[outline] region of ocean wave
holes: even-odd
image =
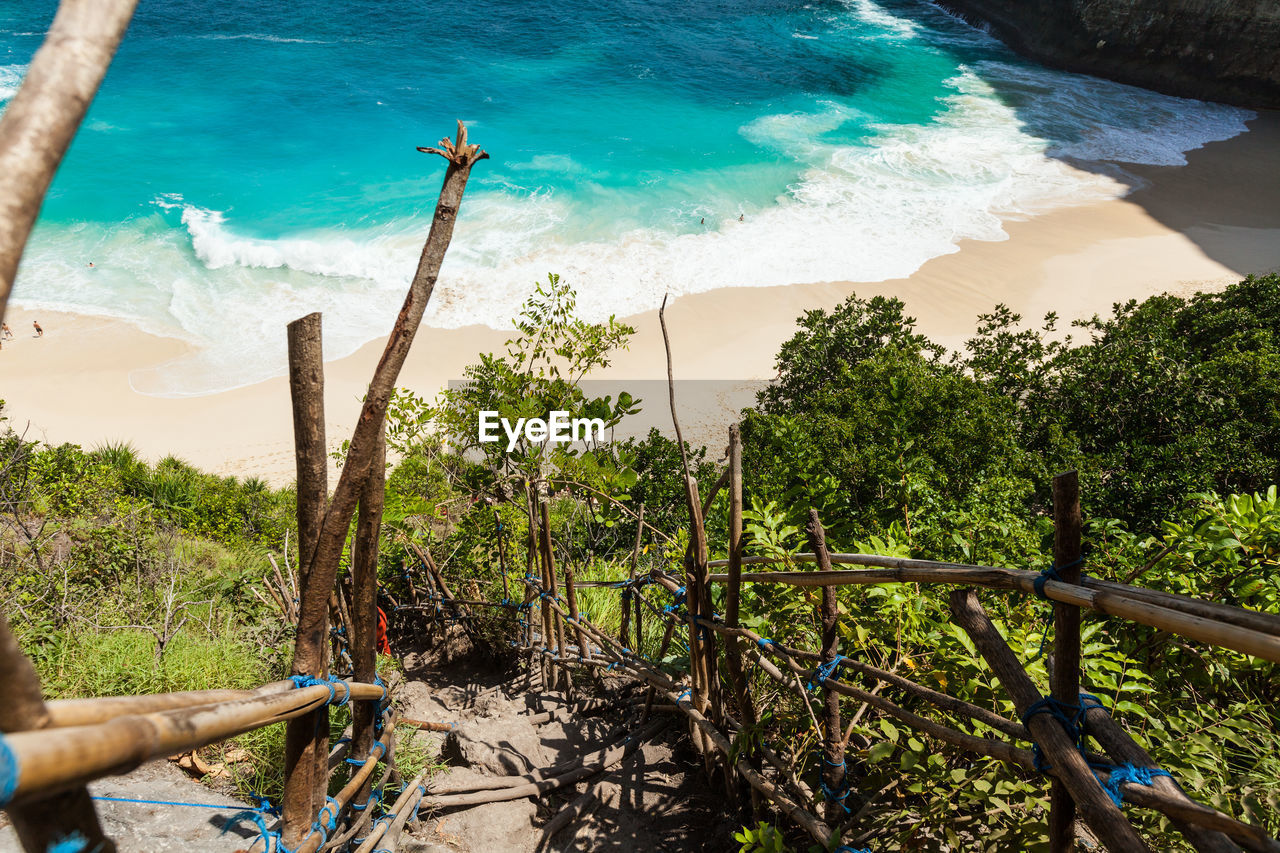
[[[15,95],[20,87],[27,69],[27,65],[17,64],[11,65],[0,65],[0,103],[6,102]]]

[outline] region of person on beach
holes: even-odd
[[[36,333],[36,337],[42,337],[44,333],[42,328],[38,322],[33,320],[33,326]]]
[[[0,325],[2,328],[2,334],[4,339],[14,339],[14,334],[6,322]]]

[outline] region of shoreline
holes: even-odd
[[[751,382],[772,378],[776,353],[806,309],[830,309],[851,294],[898,296],[918,322],[918,330],[950,349],[958,349],[972,333],[977,315],[1003,303],[1036,325],[1047,311],[1057,311],[1063,330],[1073,320],[1110,312],[1112,304],[1166,292],[1185,295],[1280,269],[1280,214],[1269,201],[1280,193],[1280,112],[1260,112],[1246,133],[1187,153],[1188,166],[1173,167],[1124,166],[1140,185],[1124,198],[1055,209],[1030,218],[1004,220],[1005,241],[962,241],[952,253],[932,258],[909,277],[879,282],[835,282],[719,289],[678,298],[667,309],[676,379],[720,379],[679,401],[686,438],[717,449],[724,427],[750,398]],[[10,308],[6,320],[17,336],[0,350],[0,395],[12,428],[50,443],[73,442],[89,448],[105,442],[128,441],[153,463],[169,453],[220,474],[261,477],[277,487],[292,483],[294,468],[289,390],[285,376],[205,396],[153,397],[135,391],[130,379],[192,350],[184,341],[150,335],[119,319]],[[428,397],[485,352],[500,351],[510,333],[478,326],[440,330],[423,326],[398,383]],[[359,410],[361,395],[386,340],[369,341],[352,355],[326,363],[326,429],[331,446],[348,437]],[[622,383],[666,378],[662,339],[655,310],[621,319],[636,328],[630,348],[594,379]],[[632,431],[670,423],[665,400],[651,400]],[[39,319],[47,334],[33,338],[31,320]]]

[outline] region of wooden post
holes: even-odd
[[[1054,539],[1054,564],[1063,582],[1079,584],[1081,576],[1082,523],[1077,472],[1071,471],[1055,477],[1053,481]],[[1081,656],[1080,647],[1080,612],[1079,607],[1053,602],[1055,630],[1054,653],[1050,671],[1051,696],[1062,703],[1073,706],[1079,705]],[[1062,780],[1054,779],[1051,788],[1049,824],[1050,853],[1069,853],[1075,849],[1075,806]]]
[[[1027,719],[1027,728],[1080,810],[1081,816],[1106,849],[1112,853],[1150,853],[1126,817],[1114,804],[1061,724],[1049,714],[1037,713]],[[950,595],[950,606],[955,623],[965,630],[1009,695],[1020,715],[1025,715],[1041,697],[1020,663],[989,619],[972,589],[955,589]]]
[[[822,779],[826,790],[834,792],[844,791],[846,773],[839,694],[823,685],[824,704],[823,756]],[[821,665],[828,665],[838,657],[838,607],[835,587],[827,586],[822,589],[820,613],[822,628]],[[815,554],[820,571],[829,572],[832,567],[823,529],[816,509],[810,508],[807,532],[811,548]],[[828,795],[824,810],[825,821],[837,826],[847,812],[842,800],[837,800]]]
[[[631,645],[629,626],[634,595],[634,586],[627,588],[621,599],[621,616],[620,639],[622,646],[638,652],[640,638],[638,632],[639,621],[637,617],[637,639],[635,647]],[[634,585],[643,531],[644,515],[644,504],[640,503],[638,514],[637,531],[630,563],[629,583]],[[636,611],[638,618],[639,608],[637,602]]]
[[[725,607],[725,625],[730,628],[737,628],[739,624],[740,591],[741,583],[741,560],[744,548],[742,457],[742,447],[739,426],[733,423],[729,429],[730,512],[728,554],[729,560]],[[727,640],[726,653],[727,668],[733,681],[739,713],[745,727],[755,727],[757,719],[749,685],[742,665],[741,646],[741,637],[732,634]]]
[[[298,631],[292,675],[324,676],[328,631],[328,606],[333,587],[332,578],[316,585],[311,571],[326,509],[328,460],[325,446],[324,379],[320,313],[311,313],[288,325],[289,382],[292,402],[297,480],[298,559],[300,591]],[[310,829],[327,793],[328,711],[327,706],[286,723],[285,766],[285,788],[282,805],[283,839],[287,845],[294,848]]]
[[[495,508],[493,513],[495,521],[495,535],[497,539],[504,601],[510,602],[510,595],[505,552],[505,548],[503,532],[504,528],[498,510]]]
[[[559,586],[555,566],[553,546],[550,531],[549,502],[544,500],[540,504],[543,561],[546,571],[546,591],[553,599],[558,597]],[[558,611],[552,608],[544,602],[548,612],[550,632],[548,638],[554,635],[556,654],[561,661],[566,660],[566,647],[563,620]],[[555,667],[557,686],[567,692],[571,689],[572,679],[566,666]],[[547,649],[552,647],[546,641]]]
[[[565,564],[565,576],[566,600],[570,617],[574,624],[575,635],[578,646],[578,653],[580,657],[587,657],[589,653],[589,647],[587,641],[587,636],[579,621],[580,616],[576,597],[575,574],[572,562],[567,560]]]
[[[105,836],[86,787],[80,787],[29,803],[7,806],[7,811],[23,848],[30,853],[44,853],[59,841],[73,833],[78,833],[88,841],[86,848],[112,853],[117,849],[115,843]],[[0,612],[0,684],[5,685],[5,701],[0,704],[0,732],[7,733],[48,728],[52,721],[43,697],[38,676],[31,662],[23,653],[4,616]]]
[[[356,533],[352,548],[353,601],[350,635],[355,681],[373,684],[377,676],[376,659],[376,642],[379,539],[385,489],[385,438],[378,443],[373,466],[359,500]],[[366,760],[379,734],[375,729],[378,700],[357,702],[352,711],[352,739],[350,756],[352,760]],[[372,774],[354,793],[352,803],[365,805],[371,791],[372,779]]]

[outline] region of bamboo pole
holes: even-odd
[[[823,572],[784,571],[742,574],[741,581],[749,583],[778,583],[807,588],[835,585],[874,585],[910,583],[974,586],[1033,594],[1038,572],[863,555],[842,555],[832,563],[875,565],[885,568]],[[1214,619],[1209,619],[1147,602],[1115,590],[1051,581],[1044,583],[1044,593],[1048,599],[1090,609],[1212,645],[1280,663],[1280,637]],[[711,575],[712,582],[726,582],[727,575]]]
[[[382,822],[375,823],[367,837],[363,838],[354,853],[369,853],[378,847],[382,838],[398,825],[401,829],[410,815],[416,814],[417,804],[425,793],[424,785],[429,769],[423,769],[404,789],[388,812],[396,817],[389,826]],[[382,849],[394,850],[394,841],[388,840],[393,845]],[[411,801],[415,804],[410,807]]]
[[[114,853],[117,845],[104,834],[92,801],[83,783],[68,786],[55,796],[32,802],[0,801],[0,806],[6,809],[20,842],[28,853],[45,853],[64,838],[77,833],[103,853]],[[6,689],[5,701],[0,704],[0,742],[7,740],[11,749],[24,731],[49,735],[52,718],[44,701],[38,676],[32,664],[22,651],[4,615],[0,612],[0,682]],[[17,767],[21,768],[21,751],[13,749]],[[15,793],[21,795],[21,775]]]
[[[253,690],[224,690],[220,689],[135,696],[114,696],[51,701],[46,706],[50,719],[49,728],[90,725],[106,721],[120,716],[193,707],[231,701],[293,689],[293,684],[286,680],[270,683]]]
[[[1039,713],[1027,717],[1026,725],[1074,801],[1082,819],[1111,853],[1148,853],[1149,849],[1123,814],[1110,799],[1072,740],[1059,722],[1047,714]],[[1042,698],[1013,653],[990,621],[972,589],[958,589],[951,592],[951,610],[956,623],[966,631],[1012,699],[1020,714],[1024,715]]]
[[[1054,564],[1062,582],[1078,585],[1082,573],[1080,568],[1082,523],[1077,472],[1071,471],[1055,477],[1052,484],[1054,519]],[[1055,628],[1054,655],[1050,672],[1050,694],[1057,701],[1071,707],[1079,706],[1081,653],[1080,642],[1080,608],[1055,601],[1053,605]],[[1075,806],[1063,779],[1055,779],[1050,786],[1049,841],[1051,853],[1071,853],[1075,848]]]
[[[374,462],[360,495],[355,536],[352,548],[353,605],[351,636],[354,679],[363,682],[374,682],[377,677],[376,651],[378,564],[381,521],[385,498],[385,467],[386,449],[385,436],[380,435],[375,448]],[[355,756],[368,755],[378,737],[377,724],[380,710],[377,701],[358,703],[352,710],[352,751]],[[368,781],[354,793],[353,803],[363,806],[370,796],[370,786]]]
[[[116,717],[104,723],[42,731],[15,732],[5,738],[17,761],[20,773],[12,802],[21,803],[63,791],[105,775],[127,773],[146,761],[196,749],[257,728],[295,718],[327,703],[334,692],[340,702],[348,690],[353,700],[381,698],[384,689],[376,685],[337,681],[332,692],[328,686],[319,685],[212,705]]]
[[[843,797],[848,795],[845,780],[846,773],[839,694],[824,685],[823,765],[821,775],[827,792],[844,792],[842,797],[835,799],[828,793],[824,811],[825,821],[835,826],[849,810],[843,803]],[[822,627],[822,666],[828,666],[838,658],[838,605],[834,587],[823,587],[819,616]],[[807,534],[810,545],[816,555],[820,571],[831,572],[832,568],[826,544],[825,534],[816,509],[810,508]]]

